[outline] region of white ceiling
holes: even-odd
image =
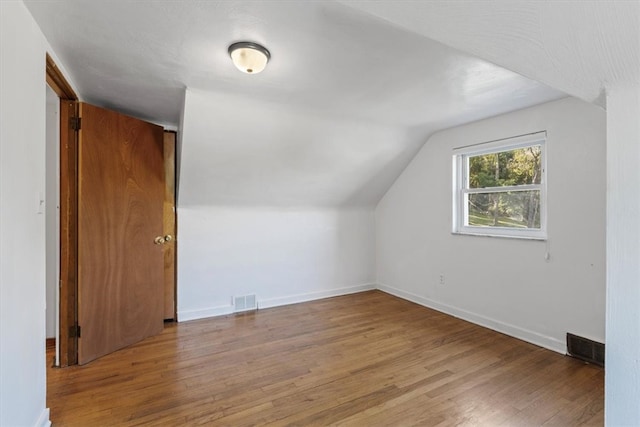
[[[337,0],[345,5],[383,19],[390,23],[462,50],[541,82],[578,98],[604,106],[606,101],[604,93],[608,87],[618,84],[640,84],[640,0],[560,0],[550,1],[528,0],[486,0],[480,1],[458,0],[431,0],[427,1],[397,0],[393,1]]]
[[[179,204],[214,204],[324,206],[371,206],[377,202],[431,133],[437,130],[562,97],[563,93],[451,48],[365,12],[334,2],[255,1],[251,2],[110,1],[100,2],[67,1],[51,2],[29,0],[25,2],[67,70],[83,100],[112,108],[158,123],[177,125],[183,111]],[[265,72],[255,75],[240,74],[231,63],[227,53],[228,44],[242,39],[265,44],[273,56]]]

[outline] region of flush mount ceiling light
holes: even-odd
[[[250,74],[256,74],[264,70],[270,58],[270,52],[264,47],[256,43],[250,42],[238,42],[229,46],[228,51],[235,66],[242,72]]]

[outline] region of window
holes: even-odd
[[[545,153],[546,132],[539,132],[534,134],[463,147],[454,150],[454,186],[453,233],[540,239],[546,239],[546,198]]]

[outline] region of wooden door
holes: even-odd
[[[163,235],[163,208],[165,189],[163,154],[163,128],[111,111],[82,103],[79,107],[80,125],[78,140],[78,321],[79,328],[78,349],[78,363],[82,364],[161,332],[163,328],[164,294],[164,262],[163,245],[153,241]]]

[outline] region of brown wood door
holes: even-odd
[[[154,243],[155,237],[163,235],[163,208],[165,189],[163,155],[163,131],[161,127],[82,102],[79,107],[81,122],[78,144],[78,321],[80,332],[78,343],[78,363],[82,364],[161,332],[163,328],[164,294],[164,262],[163,245]]]

